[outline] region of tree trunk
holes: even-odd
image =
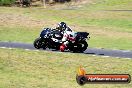
[[[43,0],[43,7],[46,8],[46,0]]]

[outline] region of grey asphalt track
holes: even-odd
[[[132,60],[132,51],[130,50],[118,50],[104,49],[90,48],[89,48],[85,51],[83,51],[85,52],[81,54],[85,54],[94,55],[107,56],[105,57],[109,56],[108,57],[110,56],[111,57],[126,58],[131,58]],[[13,48],[20,48],[25,49],[36,50],[33,46],[33,44],[22,43],[12,42],[0,42],[0,47]]]

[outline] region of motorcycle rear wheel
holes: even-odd
[[[75,47],[71,50],[75,53],[78,52],[82,52],[86,50],[88,46],[87,42],[85,41],[83,41],[76,46],[78,47]]]
[[[82,41],[81,44],[80,51],[82,52],[86,50],[88,46],[88,43],[86,41]]]

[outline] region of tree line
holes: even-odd
[[[12,5],[19,4],[23,5],[30,6],[31,3],[37,1],[41,1],[43,3],[57,3],[55,2],[59,3],[63,3],[73,1],[71,0],[0,0],[0,5]]]

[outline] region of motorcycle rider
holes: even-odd
[[[66,49],[69,42],[69,41],[74,42],[75,42],[76,33],[72,31],[72,29],[68,26],[67,25],[65,22],[60,22],[56,28],[57,29],[63,34],[63,36],[62,41],[61,39],[62,45],[60,47],[60,51],[62,51],[62,52]]]

